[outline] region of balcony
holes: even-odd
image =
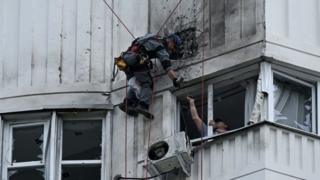
[[[319,179],[320,173],[320,137],[314,134],[308,133],[292,128],[267,121],[263,121],[254,125],[250,126],[213,137],[205,139],[208,142],[203,143],[201,148],[195,148],[194,163],[192,169],[190,180],[199,179],[210,180],[208,179],[228,180],[232,179],[243,180],[296,180],[300,179],[313,180]]]

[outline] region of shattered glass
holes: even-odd
[[[74,120],[72,121],[64,121],[63,126],[63,160],[94,160],[101,159],[101,154],[102,132],[102,120]]]
[[[13,133],[12,162],[23,162],[34,161],[38,161],[42,160],[43,148],[43,134],[44,128],[41,124],[41,126],[39,126],[21,127],[13,128]]]
[[[101,166],[93,166],[95,167],[89,166],[91,167],[63,167],[62,170],[62,176],[61,174],[62,180],[100,180],[101,178]]]
[[[312,88],[298,84],[287,80],[281,79],[275,79],[274,84],[274,93],[275,105],[274,103],[275,111],[275,116],[274,118],[276,122],[310,132],[312,131]]]
[[[20,168],[22,169],[17,169],[9,170],[8,173],[8,180],[45,180],[44,175],[44,169],[28,168]]]

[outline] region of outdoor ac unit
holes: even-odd
[[[184,173],[188,176],[190,176],[191,164],[193,161],[190,155],[191,153],[191,147],[190,142],[184,131],[178,133],[174,135],[157,141],[150,146],[148,150],[148,163],[146,167],[145,167],[152,176],[155,176],[172,171],[176,169],[182,169]]]

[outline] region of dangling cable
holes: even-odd
[[[155,90],[155,86],[156,78],[152,78],[153,83],[152,86],[152,95],[150,107],[150,111],[152,111],[149,113],[153,114],[153,106],[154,102]],[[147,150],[149,149],[150,145],[151,135],[152,123],[150,120],[148,130]],[[148,162],[148,155],[147,153],[145,163],[145,167],[147,166]],[[145,168],[145,178],[147,178],[148,174],[147,175],[147,171]]]
[[[164,26],[168,21],[175,11],[179,5],[182,1],[183,0],[180,0],[170,14],[161,26],[158,32],[157,33],[158,36]],[[155,86],[156,78],[153,78],[153,84],[152,93],[152,97],[150,106],[151,112],[149,113],[153,114],[153,108],[155,92]],[[150,146],[151,132],[152,124],[151,120],[149,125],[148,132],[148,137],[147,144],[147,148],[148,150]],[[145,165],[146,167],[148,163],[148,156],[146,156]],[[145,178],[147,178],[147,170],[145,170]]]
[[[127,119],[128,113],[127,115],[128,107],[128,81],[126,78],[126,85],[125,92],[126,90],[125,107],[125,177],[127,177]],[[103,0],[103,1],[106,5],[116,17],[123,26],[132,37],[134,40],[135,38],[135,36],[133,34],[121,19],[113,9],[106,1],[107,0]],[[116,76],[118,72],[117,69],[115,72],[115,67],[114,65],[113,74],[112,80],[114,81],[115,77]]]
[[[201,81],[201,105],[202,103],[201,112],[203,121],[204,119],[204,85],[204,62],[205,50],[203,46],[202,51],[202,68],[201,76],[202,74]],[[203,180],[203,141],[204,131],[202,128],[201,134],[200,157],[200,179]],[[205,25],[204,20],[204,16],[205,4],[204,0],[203,1],[203,14],[202,18],[203,24],[202,23],[204,32]]]
[[[128,113],[127,115],[128,107],[128,81],[126,78],[126,85],[125,92],[126,90],[125,106],[125,177],[127,177],[127,119]]]
[[[127,31],[133,38],[134,40],[135,38],[135,36],[133,34],[128,28],[125,24],[113,9],[106,1],[107,0],[103,0],[103,1],[106,5],[116,17],[119,21],[124,27]]]

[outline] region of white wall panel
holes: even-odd
[[[55,85],[55,86],[61,83],[62,83],[61,74],[62,69],[61,68],[62,54],[62,50],[63,46],[62,45],[63,35],[62,31],[63,23],[62,25],[63,19],[63,0],[49,0],[48,19],[48,41],[47,68],[47,78],[46,80],[47,84]]]
[[[263,150],[264,144],[261,143],[264,138],[260,135],[261,129],[251,130],[244,133],[239,133],[235,136],[231,136],[223,138],[219,138],[205,146],[202,159],[203,179],[220,179],[222,180],[235,178],[243,174],[258,170],[263,167],[264,160],[263,156]],[[197,179],[201,170],[200,165],[201,167],[201,152],[197,151],[195,158],[195,162],[192,167],[193,171],[192,175],[189,179]]]
[[[292,48],[305,51],[308,53],[314,53],[318,55],[320,54],[320,2],[317,0],[307,0],[303,1],[299,0],[267,0],[265,10],[266,8],[266,37],[267,41],[268,41]]]
[[[17,0],[0,0],[0,34],[1,38],[0,43],[0,82],[1,98],[8,98],[27,95],[39,95],[47,93],[56,93],[51,90],[57,88],[68,89],[66,93],[70,92],[91,90],[95,92],[110,91],[110,86],[111,74],[113,67],[113,56],[118,55],[130,45],[132,39],[123,26],[119,24],[110,11],[105,5],[102,0],[70,0],[66,1],[58,0],[33,0],[29,1]],[[124,21],[130,30],[137,36],[143,35],[147,32],[148,14],[148,4],[147,0],[141,1],[115,1],[115,6],[112,0],[106,0],[110,5],[115,7],[115,10]],[[76,89],[77,84],[81,84],[83,89]],[[97,87],[100,86],[97,90],[90,87]],[[137,19],[141,22],[137,25]],[[115,20],[114,25],[111,19]],[[119,77],[124,77],[123,73]]]
[[[19,0],[16,0],[8,1],[7,0],[3,2],[3,16],[4,20],[3,25],[2,27],[4,32],[3,36],[4,40],[4,46],[2,50],[3,54],[3,72],[2,70],[3,76],[3,80],[4,86],[12,87],[16,87],[17,85],[17,73],[18,65],[17,67],[18,57],[18,42],[19,38],[18,34],[19,30],[19,14],[20,4]]]
[[[21,1],[20,9],[19,26],[24,28],[18,28],[19,32],[18,36],[20,37],[18,42],[19,46],[18,51],[18,61],[18,83],[19,87],[26,87],[31,86],[31,82],[32,74],[31,76],[32,68],[32,64],[33,52],[32,45],[33,39],[32,35],[33,29],[33,21],[31,17],[30,19],[30,13],[33,8],[33,3],[32,3],[28,1]]]
[[[3,74],[4,66],[3,68],[4,61],[4,49],[5,45],[4,36],[4,30],[6,30],[2,27],[4,27],[4,16],[5,18],[4,14],[5,10],[4,12],[4,0],[0,0],[0,47],[1,51],[0,56],[0,88],[2,88],[4,84],[3,83],[4,72]]]

